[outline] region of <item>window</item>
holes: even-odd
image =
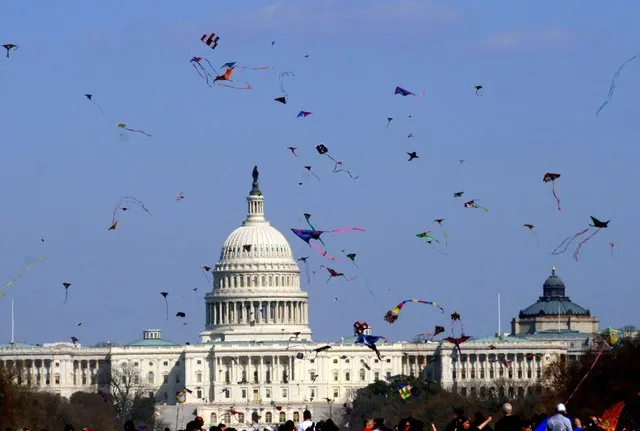
[[[178,384],[180,383],[180,375],[176,374],[175,377],[175,383]]]
[[[492,379],[494,378],[495,372],[494,374],[494,370],[492,367],[489,371],[489,378]]]
[[[238,422],[243,424],[244,422],[244,413],[238,413],[237,419],[238,417]]]
[[[230,413],[225,413],[223,422],[226,424],[230,424],[231,422],[231,417]]]
[[[225,382],[226,384],[230,384],[230,373],[228,369],[226,372],[225,370]]]
[[[334,359],[333,362],[335,364],[339,363],[338,362],[338,359]]]
[[[310,398],[313,399],[315,398],[316,392],[315,388],[311,388],[310,391]]]
[[[335,370],[333,372],[333,379],[334,381],[338,381],[338,372],[339,371]]]
[[[168,366],[168,361],[164,361],[163,364],[164,366]]]
[[[296,412],[293,412],[293,419],[294,423],[298,423],[300,420],[300,415],[298,411],[294,411]]]
[[[350,363],[350,359],[345,359],[345,363],[348,363],[346,364]]]
[[[483,368],[481,368],[480,371],[480,379],[484,379],[485,377],[485,372]]]
[[[155,396],[154,391],[149,391],[148,393],[148,397],[150,398],[154,398]]]
[[[198,399],[202,399],[202,391],[203,390],[199,389],[197,391],[197,397]]]
[[[366,374],[364,369],[360,369],[359,373],[360,377],[361,382],[362,381],[365,381],[366,377]]]
[[[196,381],[197,383],[201,383],[202,381],[202,374],[201,372],[197,372],[196,375]]]
[[[315,359],[311,359],[310,362],[310,363],[314,364],[312,363],[315,363]]]
[[[333,391],[333,396],[334,398],[338,398],[339,396],[339,390],[338,388],[334,388]]]
[[[215,413],[211,413],[210,416],[210,424],[217,425],[218,420],[217,419],[217,414]]]
[[[286,416],[285,412],[280,411],[282,412],[279,413],[279,422],[283,423],[286,422]]]
[[[531,369],[528,369],[527,372],[527,378],[531,379],[532,377],[532,373]]]
[[[348,372],[345,372],[345,379],[346,381],[350,381],[350,372],[346,371]]]
[[[59,362],[55,362],[55,367],[59,367]]]
[[[386,361],[387,363],[391,363],[391,359],[389,358],[387,358]]]
[[[313,370],[311,370],[310,373],[310,380],[314,381],[316,377],[315,371]]]
[[[241,376],[242,376],[241,379],[242,382],[246,382],[247,381],[246,378],[246,370],[243,370]]]
[[[201,365],[202,361],[201,360],[197,360],[197,365]]]
[[[389,379],[391,378],[391,373],[392,372],[388,371],[386,373],[386,378]]]
[[[282,390],[282,398],[287,398],[287,390],[288,389],[284,388]]]
[[[226,399],[230,398],[230,389],[226,389],[224,390],[225,392],[225,398],[228,398]]]
[[[153,366],[153,362],[149,362],[149,366],[152,367]]]
[[[379,361],[380,360],[376,359],[375,358],[374,363],[379,363]]]
[[[148,384],[153,385],[155,384],[155,376],[153,372],[151,371],[149,371],[148,374],[148,379],[147,377]]]
[[[244,399],[246,399],[247,393],[246,389],[242,389],[241,393],[241,397]]]
[[[374,375],[374,380],[377,381],[379,380],[379,376],[380,378],[379,372],[375,372]]]
[[[168,374],[164,374],[163,377],[163,383],[165,384],[169,383],[168,382],[169,377]]]
[[[138,362],[134,362],[134,367],[140,366],[139,365],[139,363]]]
[[[266,412],[265,415],[265,422],[267,423],[271,423],[272,421],[272,413],[270,412]]]
[[[59,374],[55,374],[54,377],[54,383],[57,385],[61,384],[60,383],[60,376]]]
[[[180,362],[178,360],[175,364],[176,366],[180,366]]]
[[[271,383],[271,371],[268,369],[267,368],[266,375],[266,383]]]
[[[270,388],[266,388],[265,391],[265,397],[267,398],[271,398],[271,390]]]
[[[256,371],[258,370],[254,371],[253,375],[254,383],[259,383],[258,371]]]
[[[133,382],[135,385],[139,385],[140,384],[140,380],[139,375],[137,375],[137,374],[133,376]],[[86,381],[86,377],[84,374],[83,376],[83,383],[84,385]]]

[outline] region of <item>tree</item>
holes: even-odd
[[[142,398],[144,389],[141,384],[139,369],[130,362],[122,362],[111,369],[110,390],[113,405],[120,420],[124,422],[130,418],[133,412],[136,401]]]

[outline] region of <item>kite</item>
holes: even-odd
[[[406,153],[410,156],[409,157],[408,161],[411,161],[416,158],[418,158],[420,157],[416,154],[418,153],[414,151],[412,152],[408,152]]]
[[[337,277],[343,277],[347,281],[351,281],[357,277],[348,278],[344,273],[338,272],[333,269],[323,265],[320,266],[324,268],[329,272],[329,277],[327,280],[327,284],[332,278]]]
[[[309,257],[302,257],[296,260],[304,263],[305,267],[305,271],[307,276],[307,280],[308,284],[309,284],[311,280],[310,275],[310,270],[308,260]]]
[[[609,244],[611,253],[611,257],[614,257],[614,250],[615,244],[614,242],[610,242]]]
[[[551,182],[552,184],[552,191],[553,195],[557,202],[557,210],[561,212],[560,200],[557,196],[555,189],[555,180],[559,178],[562,174],[552,173],[545,173],[543,180],[546,183]]]
[[[291,347],[293,347],[297,349],[301,349],[308,353],[314,352],[316,354],[312,357],[307,358],[314,361],[317,358],[318,354],[324,351],[331,349],[330,345],[321,346],[321,347],[309,350],[305,345],[297,344],[299,345],[289,346],[287,348],[288,351]],[[296,353],[296,358],[300,359],[304,359],[305,355],[301,352],[300,351],[297,355]]]
[[[459,165],[460,167],[465,161],[465,159],[458,159]]]
[[[413,137],[413,134],[411,133],[406,137],[409,139]]]
[[[578,245],[575,250],[573,256],[576,261],[578,261],[579,252],[583,244],[596,235],[600,230],[608,227],[610,220],[603,222],[591,216],[592,224],[588,224],[590,226],[572,236],[565,238],[560,245],[555,248],[551,254],[556,255],[564,253],[567,249],[570,244],[577,238],[582,235],[587,233],[592,227],[596,229],[587,238],[582,240]]]
[[[398,391],[400,395],[400,397],[404,400],[411,398],[412,394],[411,392],[412,388],[409,384],[404,384],[398,387]]]
[[[393,117],[387,117],[387,122],[385,130],[388,129],[389,126],[391,121],[393,120]]]
[[[532,224],[523,224],[523,227],[527,228],[531,232],[534,237],[536,241],[537,246],[539,246],[539,240],[536,234],[533,229],[536,227]]]
[[[472,337],[463,335],[463,336],[455,338],[453,337],[448,337],[444,339],[444,340],[454,344],[455,348],[457,349],[459,354],[461,355],[461,350],[460,345],[470,339]]]
[[[88,100],[94,104],[101,113],[106,120],[110,123],[112,122],[111,120],[106,114],[102,108],[93,100],[93,98],[92,94],[85,94],[85,96]]]
[[[470,200],[464,204],[465,208],[470,208],[483,209],[484,211],[488,211],[488,209],[479,205],[476,202],[475,204],[475,200]]]
[[[316,146],[317,152],[321,155],[325,155],[334,162],[334,173],[345,172],[353,179],[356,180],[360,177],[356,176],[353,176],[350,171],[342,168],[343,162],[336,159],[328,154],[328,150],[326,146],[322,143]],[[340,169],[337,168],[340,167]]]
[[[335,261],[335,258],[328,255],[328,252],[317,245],[310,242],[312,239],[320,241],[324,244],[321,240],[321,235],[324,233],[340,233],[348,231],[357,231],[364,232],[364,229],[357,227],[349,227],[345,228],[341,228],[332,230],[320,231],[322,230],[304,230],[291,228],[291,231],[297,236],[304,241],[309,245],[319,251],[322,255],[331,259]]]
[[[10,52],[12,49],[16,50],[20,47],[19,46],[12,44],[8,43],[10,44],[5,44],[1,46],[6,49],[6,57],[9,58],[10,56]]]
[[[297,147],[288,147],[288,148],[294,156],[298,157],[296,153]]]
[[[356,321],[353,325],[354,330],[355,334],[359,336],[360,335],[364,333],[365,333],[365,331],[369,329],[369,326],[367,322],[365,322]]]
[[[243,251],[250,253],[251,251],[252,245],[248,244],[246,244],[241,247],[243,247]]]
[[[220,38],[215,33],[211,33],[210,35],[205,34],[201,37],[201,41],[211,48],[212,50],[216,48],[218,46],[218,42]]]
[[[311,229],[315,231],[317,229],[310,223],[311,214],[307,213],[305,213],[303,214],[307,223],[310,227]],[[323,239],[319,239],[322,244],[326,246],[322,240]]]
[[[346,257],[350,260],[351,260],[354,266],[360,270],[360,269],[356,262],[355,261],[356,256],[357,258],[357,254],[355,253],[346,253],[345,256]],[[342,250],[343,253],[346,251]]]
[[[168,320],[168,309],[169,307],[167,298],[168,294],[168,292],[160,292],[161,296],[163,296],[165,302],[166,308],[166,320]]]
[[[375,343],[382,339],[386,342],[387,338],[382,336],[378,336],[368,335],[363,333],[358,336],[354,343],[354,344],[363,345],[369,348],[375,352],[378,360],[381,360],[381,355],[377,348]]]
[[[614,75],[610,85],[609,91],[606,99],[598,109],[595,116],[597,116],[602,109],[608,104],[612,97],[620,74],[623,68],[637,57],[637,55],[634,55],[623,63],[618,69]]]
[[[433,301],[429,301],[414,299],[409,299],[411,300],[406,300],[402,302],[392,309],[387,312],[384,318],[384,320],[391,324],[395,322],[399,317],[400,312],[406,303],[420,303],[434,306],[438,308],[444,313],[444,309],[437,302]]]
[[[118,222],[118,211],[127,211],[129,208],[123,205],[128,204],[133,204],[137,205],[150,215],[152,214],[145,206],[141,201],[134,197],[126,196],[119,200],[114,209],[113,214],[112,220],[112,224],[108,230],[116,230]]]
[[[278,97],[273,100],[281,103],[284,104],[288,103],[286,101],[286,97]]]
[[[475,86],[471,86],[475,89],[476,96],[481,97],[482,97],[482,94],[480,92],[483,88],[483,86],[481,85],[473,85]]]
[[[255,71],[263,70],[267,70],[274,69],[274,66],[269,66],[251,67],[241,66],[237,65],[237,62],[229,62],[221,66],[221,68],[235,69],[252,70],[257,70]]]
[[[601,334],[600,334],[609,345],[613,346],[617,344],[620,340],[621,333],[619,330],[613,329],[609,327],[609,328],[601,332]]]
[[[320,179],[316,173],[311,170],[312,166],[304,166],[305,169],[310,173],[319,181],[320,181]],[[301,182],[300,184],[302,184]]]
[[[300,111],[297,116],[296,118],[302,117],[305,118],[309,115],[311,114],[311,112],[305,111]]]
[[[235,66],[227,69],[224,74],[218,75],[214,78],[213,83],[215,85],[220,85],[226,87],[235,89],[246,90],[252,90],[253,88],[250,83],[245,81],[241,81],[244,86],[231,85],[235,82],[230,79],[232,75],[235,72],[236,68]],[[219,82],[218,84],[215,82]]]
[[[74,336],[73,336],[70,337],[70,338],[75,347],[79,341],[79,339]]]
[[[606,431],[615,431],[617,428],[619,418],[625,406],[625,401],[620,401],[607,409],[603,413],[598,425]]]
[[[443,232],[445,243],[445,247],[448,247],[448,237],[447,232],[443,225],[444,219],[438,218],[440,219],[434,219],[434,222],[441,226],[443,228]]]
[[[401,87],[397,86],[395,89],[394,95],[395,94],[399,94],[402,96],[410,96],[408,95],[416,96],[416,94],[405,89]],[[418,94],[418,97],[420,97],[424,95],[424,92],[422,92]]]
[[[184,199],[185,197],[183,192],[181,192],[176,195],[176,201],[180,201]]]
[[[199,75],[202,78],[206,81],[207,85],[212,86],[215,80],[215,76],[219,75],[215,68],[213,67],[208,59],[203,57],[194,57],[189,61]],[[202,60],[206,61],[206,62],[213,74],[202,65]]]
[[[456,192],[453,194],[454,198],[461,198],[464,193],[465,192]]]
[[[288,77],[295,77],[295,74],[292,72],[281,72],[279,75],[279,82],[281,90],[282,95],[283,95],[282,99],[288,98],[289,94],[287,92],[283,82],[283,78]],[[282,102],[285,103],[287,102]]]
[[[30,270],[43,260],[45,256],[39,256],[38,259],[33,262],[29,263],[26,267],[22,268],[19,272],[14,278],[10,280],[2,287],[2,291],[0,291],[0,299],[5,295],[4,289],[5,290],[12,285],[19,279],[23,277],[26,273],[26,272]]]
[[[71,283],[65,282],[62,283],[62,284],[65,289],[65,299],[64,301],[65,305],[67,303],[68,295],[68,289],[71,285]]]
[[[126,124],[122,123],[119,123],[118,126],[120,128],[131,132],[140,133],[145,135],[148,137],[152,137],[152,135],[142,130],[138,130],[129,128],[126,127]]]
[[[430,244],[434,241],[438,243],[440,243],[441,242],[431,235],[430,234],[431,231],[425,231],[427,232],[422,232],[416,235],[416,237],[423,239],[427,239],[425,240]]]
[[[434,331],[435,332],[431,333],[420,334],[418,335],[423,335],[429,337],[434,337],[440,334],[441,333],[445,332],[445,328],[442,326],[435,326]]]
[[[185,318],[186,316],[187,315],[183,312],[177,312],[176,314],[176,318],[177,317]]]

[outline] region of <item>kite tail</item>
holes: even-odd
[[[245,81],[240,81],[245,85],[241,87],[230,85],[222,83],[216,84],[222,86],[223,86],[234,89],[243,90],[253,90],[253,88],[251,84]]]
[[[166,311],[166,320],[168,320],[169,316],[169,310],[168,301],[165,297]]]
[[[572,236],[565,238],[560,245],[559,245],[552,251],[551,255],[556,255],[564,253],[567,249],[568,247],[573,241],[575,239],[579,236],[585,233],[590,229],[588,228]]]
[[[557,195],[555,189],[555,181],[552,181],[552,191],[553,195],[557,202],[557,208],[560,213],[562,210],[560,204],[560,200]]]
[[[334,173],[345,172],[353,179],[356,180],[360,177],[359,176],[355,176],[355,177],[351,174],[349,170],[343,169],[336,169],[337,167],[338,166],[334,167]]]
[[[536,233],[532,230],[529,231],[533,234],[533,235],[536,241],[536,244],[539,248],[539,244],[540,246],[539,240]]]
[[[488,208],[477,205],[476,204],[475,208],[485,210],[483,211],[488,212]]]
[[[445,247],[448,247],[448,239],[447,232],[445,229],[444,231]]]
[[[68,299],[68,289],[65,289],[65,297],[64,304],[66,304]]]
[[[350,281],[357,279],[357,276],[356,276],[349,278],[345,276],[344,275],[345,280],[349,282]]]
[[[276,68],[273,66],[262,66],[260,67],[239,67],[240,69],[251,70],[259,71],[260,70],[270,70]]]
[[[138,199],[134,197],[128,196],[126,196],[122,198],[121,203],[123,199],[128,199],[136,203],[146,212],[150,215],[152,215],[151,213],[146,207],[143,202]],[[121,206],[119,202],[119,207],[121,207]]]
[[[327,251],[323,249],[316,244],[309,243],[309,245],[318,251],[324,256],[332,260],[337,262],[337,260],[333,257],[329,255]]]
[[[573,256],[576,261],[578,261],[578,258],[580,250],[583,244],[596,235],[601,229],[596,229],[593,233],[579,243],[575,251],[574,252]]]
[[[328,231],[329,232],[335,233],[339,233],[349,231],[356,231],[365,232],[365,230],[361,228],[357,227],[348,227],[344,228],[341,228]]]
[[[315,177],[319,182],[320,180],[319,176],[310,170],[309,171],[310,173],[315,176]]]
[[[204,59],[207,63],[211,69],[215,74],[216,76],[220,74],[217,71],[212,65],[207,58],[204,58]]]

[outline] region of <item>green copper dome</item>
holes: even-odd
[[[590,316],[590,311],[574,303],[570,299],[565,293],[565,287],[564,283],[556,274],[555,265],[552,269],[552,274],[548,277],[543,286],[543,296],[539,297],[538,301],[523,310],[520,311],[519,316],[521,318],[549,315],[555,316],[562,315],[571,315]]]

